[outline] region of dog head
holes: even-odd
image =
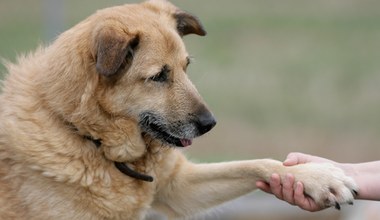
[[[95,61],[94,66],[96,72],[100,77],[100,82],[95,94],[101,110],[114,117],[126,117],[134,119],[144,133],[167,144],[175,146],[189,146],[192,139],[205,133],[212,129],[217,122],[185,72],[190,60],[181,37],[190,34],[205,36],[206,32],[197,18],[180,10],[165,0],[153,0],[140,4],[119,6],[97,12],[95,21],[96,25],[92,32],[92,55]]]

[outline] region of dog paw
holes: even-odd
[[[301,181],[304,185],[304,189],[305,193],[309,196],[321,207],[330,207],[332,206],[339,210],[342,204],[353,204],[354,198],[357,194],[358,188],[356,184],[352,178],[345,175],[343,171],[339,168],[331,164],[317,163],[307,163],[294,166],[293,174],[295,175],[296,181]]]

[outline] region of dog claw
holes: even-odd
[[[354,205],[354,203],[355,202],[351,201],[347,203],[350,205]]]
[[[356,190],[352,190],[353,195],[358,196],[358,192]]]
[[[338,210],[340,210],[340,206],[339,203],[336,202],[335,204],[335,208]]]

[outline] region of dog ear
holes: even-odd
[[[177,30],[180,35],[183,36],[190,34],[194,34],[202,36],[206,36],[206,32],[198,18],[186,12],[181,11],[177,11],[174,15],[177,25]]]
[[[134,52],[139,43],[139,35],[131,36],[124,32],[119,32],[110,28],[105,28],[100,30],[96,39],[96,45],[97,49],[96,56],[96,70],[101,74],[108,77],[116,74],[119,70],[123,68],[132,61],[133,55]]]

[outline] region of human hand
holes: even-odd
[[[339,167],[338,163],[337,163],[334,161],[324,158],[307,154],[305,154],[297,152],[292,152],[287,155],[287,157],[283,163],[283,165],[287,166],[291,166],[299,164],[310,163],[308,162],[321,163],[330,163],[334,165]]]
[[[304,194],[304,185],[300,182],[295,183],[295,177],[291,174],[287,174],[282,181],[278,174],[272,174],[269,183],[262,181],[257,181],[256,184],[257,187],[265,192],[275,195],[278,199],[283,200],[287,202],[292,205],[296,205],[305,210],[313,212],[325,209],[318,206],[312,198]]]
[[[262,181],[257,181],[256,184],[257,187],[265,192],[273,194],[279,199],[287,202],[292,205],[296,205],[305,210],[313,212],[318,211],[324,209],[323,207],[319,207],[314,200],[310,197],[304,194],[304,187],[302,182],[295,183],[295,177],[291,174],[287,174],[283,180],[281,178],[278,174],[272,174],[269,183]],[[283,164],[286,166],[290,166],[304,163],[313,162],[322,162],[336,164],[336,162],[320,157],[318,157],[301,153],[290,153],[287,157]]]

